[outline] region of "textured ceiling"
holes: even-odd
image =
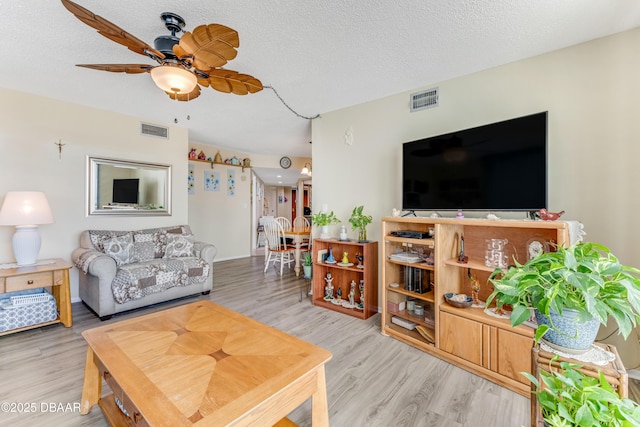
[[[304,116],[311,116],[394,94],[640,26],[640,3],[636,0],[485,0],[450,1],[440,0],[315,0],[230,1],[148,0],[76,0],[83,6],[150,44],[159,35],[167,34],[159,14],[169,10],[185,18],[187,31],[203,23],[220,23],[237,30],[240,37],[238,56],[225,67],[249,74],[274,87],[289,106]],[[298,117],[286,108],[270,90],[244,96],[225,94],[206,88],[198,99],[185,103],[172,101],[154,85],[149,74],[130,75],[77,68],[76,63],[153,63],[150,59],[136,54],[102,36],[69,13],[58,0],[0,0],[3,17],[3,62],[0,86],[136,116],[157,123],[174,123],[188,127],[193,141],[259,154],[310,156],[310,121]]]

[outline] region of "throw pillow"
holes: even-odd
[[[116,261],[116,265],[119,266],[133,262],[132,256],[133,242],[133,238],[131,232],[120,236],[115,236],[104,241],[103,244],[105,253],[110,256]]]
[[[152,258],[162,258],[165,252],[166,242],[166,232],[163,230],[159,230],[154,232],[145,232],[143,233],[139,232],[134,234],[134,243],[151,243],[153,246],[154,254]]]
[[[156,256],[155,255],[155,246],[153,242],[149,241],[137,242],[134,240],[131,256],[133,258],[133,262],[137,262],[153,260]]]
[[[193,235],[168,234],[166,235],[167,241],[166,250],[163,258],[167,258],[188,257],[193,256],[194,239]]]

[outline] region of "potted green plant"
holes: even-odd
[[[517,263],[506,271],[498,268],[488,277],[494,288],[486,303],[487,307],[495,299],[498,310],[507,304],[513,306],[510,317],[512,326],[520,325],[530,317],[530,309],[534,309],[538,326],[535,336],[536,343],[544,335],[545,340],[557,345],[577,350],[587,350],[595,338],[600,324],[606,324],[609,315],[617,322],[620,332],[626,339],[640,318],[640,269],[622,265],[606,246],[594,243],[577,243],[567,248],[558,246],[555,251],[542,253],[522,264]],[[561,330],[561,326],[570,326],[570,331]],[[587,326],[591,326],[592,330],[587,332]]]
[[[311,253],[307,252],[306,252],[304,256],[303,263],[303,269],[304,277],[307,278],[311,278],[312,276],[312,257]]]
[[[628,398],[620,397],[606,380],[605,376],[602,371],[598,371],[599,378],[588,376],[577,370],[582,366],[566,362],[561,362],[559,371],[540,370],[540,381],[529,373],[523,373],[536,387],[535,395],[540,407],[542,417],[546,425],[553,427],[584,426],[640,426],[640,408],[637,403]]]
[[[372,222],[372,216],[362,214],[364,206],[362,205],[360,206],[356,206],[353,210],[349,221],[352,226],[352,230],[359,229],[358,236],[358,242],[367,242],[366,226]]]
[[[312,216],[312,224],[321,227],[321,238],[329,238],[329,227],[330,225],[339,223],[340,221],[335,215],[333,211],[326,213],[322,211]]]

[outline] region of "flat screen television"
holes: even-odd
[[[496,211],[536,211],[547,206],[547,111],[526,116],[404,143],[403,148],[403,172],[402,206],[405,211],[428,210],[432,211],[451,210]]]
[[[130,204],[138,204],[138,195],[139,179],[135,178],[136,179],[113,179],[113,203]]]

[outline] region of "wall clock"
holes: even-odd
[[[538,255],[542,253],[549,252],[549,245],[545,240],[536,238],[531,238],[527,243],[527,259],[531,259]]]
[[[290,167],[292,163],[290,158],[285,156],[280,159],[280,166],[285,169],[289,168]]]

